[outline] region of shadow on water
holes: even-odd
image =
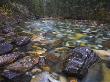
[[[0,81],[1,82],[30,82],[31,78],[31,76],[27,75],[23,75],[16,77],[10,80],[11,79],[4,78],[4,80]]]
[[[87,75],[83,80],[82,82],[102,82],[102,81],[104,77],[103,73],[102,64],[101,63],[96,65],[90,69]]]

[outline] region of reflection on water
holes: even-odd
[[[59,39],[63,38],[67,40],[65,41],[63,46],[69,46],[78,45],[76,46],[83,45],[83,46],[86,45],[96,49],[100,49],[103,48],[102,43],[104,41],[105,41],[110,38],[109,25],[103,24],[98,25],[94,22],[89,22],[85,20],[86,21],[79,21],[63,20],[36,20],[38,21],[26,22],[27,30],[28,31],[29,31],[40,36],[40,37],[44,37],[45,39],[56,40],[54,39]],[[100,28],[102,29],[99,29]]]

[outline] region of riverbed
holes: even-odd
[[[54,20],[44,19],[40,20],[37,20],[26,22],[26,27],[28,28],[24,31],[32,33],[38,36],[39,36],[39,41],[41,41],[41,45],[38,46],[44,45],[42,47],[43,49],[48,51],[50,54],[54,54],[55,56],[63,58],[66,54],[66,48],[70,48],[69,49],[81,46],[87,46],[92,48],[93,49],[101,50],[101,49],[105,50],[109,50],[109,47],[104,45],[103,46],[103,42],[110,39],[110,32],[109,25],[107,24],[97,24],[97,22],[96,21],[78,20]],[[108,82],[110,81],[109,76],[110,72],[109,68],[107,68],[105,64],[101,63],[101,64],[94,66],[96,67],[91,68],[88,74],[84,80],[83,82]],[[64,51],[59,50],[61,49],[64,49]],[[38,41],[37,39],[35,40],[35,39],[33,40]],[[55,71],[59,71],[57,70],[55,69]],[[48,47],[47,45],[48,43]]]

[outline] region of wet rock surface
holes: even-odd
[[[35,81],[40,82],[60,82],[60,81],[57,74],[53,73],[54,74],[50,74],[49,72],[44,72],[40,74],[35,76],[36,77],[32,77],[34,78],[30,81],[33,82],[37,82]]]
[[[20,52],[14,52],[12,53],[11,53],[0,56],[0,66],[3,66],[9,64],[13,62],[24,55],[20,54]]]
[[[24,69],[25,70],[25,68],[30,69],[37,63],[37,60],[34,60],[38,57],[31,58],[33,57],[31,56],[28,57],[30,58],[25,58],[27,57],[26,53],[27,51],[28,43],[32,41],[31,40],[28,35],[26,36],[19,35],[18,32],[17,33],[14,29],[16,28],[12,27],[11,26],[10,24],[6,24],[1,28],[0,29],[1,29],[0,34],[0,71],[1,69],[0,73],[0,77],[1,75],[4,79],[3,82],[18,82],[20,81],[15,81],[11,79],[15,78],[19,79],[16,77],[22,76],[23,73],[21,72],[18,73],[17,71],[20,71]],[[11,66],[10,65],[14,66],[11,68],[15,68],[13,67],[18,66],[19,68],[15,70],[14,70],[10,68],[11,69],[9,70],[5,70],[9,67]],[[19,47],[23,46],[24,51],[22,53],[19,48],[21,48]],[[14,41],[13,43],[13,38],[15,38]],[[16,64],[13,63],[17,62],[16,63]],[[28,66],[30,67],[25,67]],[[32,62],[31,60],[32,59]],[[24,65],[24,68],[23,67]],[[0,81],[1,82],[1,79]]]
[[[13,78],[21,75],[21,73],[18,73],[13,71],[5,70],[4,72],[3,70],[2,76],[6,78],[11,80]]]
[[[13,32],[13,27],[9,26],[11,25],[7,25],[2,28],[2,33],[7,34]]]
[[[20,73],[15,72],[11,71],[7,71],[4,73],[2,73],[2,75],[6,80],[2,82],[30,82],[31,78],[31,76]]]
[[[100,59],[89,47],[78,47],[80,48],[76,48],[72,50],[63,64],[64,64],[64,68],[63,72],[69,75],[75,75],[79,78],[81,78],[87,74],[89,68]]]
[[[26,36],[20,36],[16,38],[15,38],[13,42],[14,43],[18,46],[22,46],[26,45],[30,42],[30,38]]]
[[[10,52],[13,50],[13,45],[12,45],[8,43],[0,43],[0,55],[9,53]]]
[[[38,58],[30,57],[31,56],[27,56],[19,60],[12,64],[9,65],[9,67],[8,65],[6,69],[20,72],[25,72],[30,69],[36,64],[38,63]]]

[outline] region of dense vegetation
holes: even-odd
[[[100,20],[109,21],[110,19],[110,1],[108,0],[0,0],[0,4],[12,3],[12,2],[21,4],[25,6],[26,6],[26,8],[30,11],[34,13],[32,14],[39,16],[54,17],[72,18],[79,19],[85,19]]]

